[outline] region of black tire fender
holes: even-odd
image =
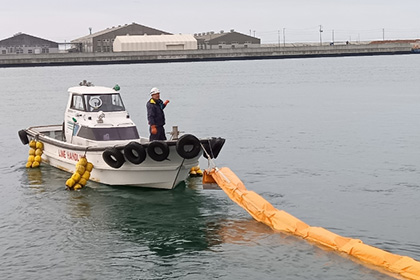
[[[191,159],[195,157],[200,153],[201,149],[201,147],[199,139],[193,135],[189,134],[184,134],[186,135],[181,136],[177,142],[176,145],[176,149],[178,154],[183,158],[187,159]],[[188,148],[191,147],[193,148]]]
[[[146,158],[146,149],[140,143],[136,142],[131,142],[125,146],[124,149],[124,155],[126,159],[130,162],[134,164],[139,164],[143,162]]]
[[[119,150],[115,148],[111,148],[105,150],[102,155],[104,161],[111,167],[115,168],[119,168],[124,164],[125,160],[123,155],[120,150]]]
[[[166,142],[160,141],[153,141],[148,145],[147,149],[147,153],[149,156],[151,158],[156,161],[162,161],[168,158],[169,154],[169,148]]]
[[[18,133],[20,139],[23,145],[26,145],[30,142],[29,141],[26,130],[22,129],[23,130],[19,130]]]

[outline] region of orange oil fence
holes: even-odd
[[[247,211],[254,219],[267,225],[273,229],[293,234],[318,244],[322,245],[340,252],[346,253],[366,263],[381,267],[410,279],[420,280],[420,263],[412,258],[405,256],[396,255],[374,247],[365,244],[360,240],[340,236],[321,227],[314,227],[307,224],[284,211],[275,208],[261,196],[252,191],[248,191],[240,179],[227,167],[220,168],[213,168],[210,172],[204,171],[203,183],[217,183],[231,199]]]

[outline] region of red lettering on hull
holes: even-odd
[[[62,158],[66,158],[77,162],[82,155],[80,155],[75,152],[63,150],[58,150],[58,156]]]

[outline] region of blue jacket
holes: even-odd
[[[166,106],[161,99],[160,99],[156,101],[152,98],[146,104],[148,120],[149,125],[152,125],[161,126],[165,125],[165,117],[164,112],[163,110]]]

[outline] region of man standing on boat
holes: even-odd
[[[160,98],[160,92],[158,88],[155,87],[151,89],[150,93],[151,99],[146,103],[147,110],[148,122],[150,126],[150,134],[149,141],[158,140],[166,140],[165,131],[163,126],[165,125],[165,116],[163,110],[169,102],[167,99],[164,103]]]

